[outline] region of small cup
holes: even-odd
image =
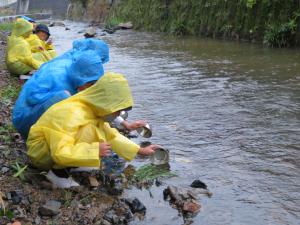
[[[152,135],[152,130],[149,124],[147,123],[146,125],[137,129],[136,130],[139,135],[145,138],[150,138]]]
[[[169,160],[169,151],[167,149],[159,148],[160,149],[156,149],[155,153],[152,155],[150,159],[152,164],[155,165],[161,165],[168,164]]]

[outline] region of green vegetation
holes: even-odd
[[[231,0],[165,0],[123,0],[119,5],[115,5],[112,9],[108,21],[132,21],[136,29],[143,29],[153,31],[167,32],[176,35],[194,35],[252,41],[263,43],[272,47],[287,47],[296,45],[300,45],[300,2],[296,0],[239,0],[235,1]]]
[[[11,23],[0,23],[0,31],[11,31],[12,29],[13,24]]]
[[[175,174],[170,172],[168,167],[162,166],[156,166],[151,164],[147,164],[139,168],[135,173],[133,179],[137,182],[152,181],[156,179],[156,178],[165,177],[169,177],[176,176]]]
[[[15,171],[15,175],[14,173],[13,177],[18,177],[23,181],[25,181],[25,178],[24,173],[27,167],[27,165],[25,166],[20,165],[18,162],[15,162],[14,166],[13,164],[12,167]]]
[[[6,102],[6,103],[9,102],[13,101],[18,97],[21,87],[17,85],[16,86],[16,82],[12,80],[13,83],[10,84],[4,88],[0,90],[0,97],[1,101]]]

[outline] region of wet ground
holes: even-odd
[[[100,37],[111,45],[111,61],[106,67],[107,71],[119,72],[126,75],[131,85],[136,105],[130,115],[130,119],[146,119],[153,127],[154,135],[151,141],[162,145],[169,149],[171,154],[171,168],[180,176],[166,181],[166,184],[174,184],[178,186],[188,186],[194,179],[198,178],[206,183],[214,195],[210,198],[201,197],[202,211],[195,219],[193,224],[233,224],[237,225],[256,224],[299,224],[300,206],[300,75],[300,53],[298,49],[271,49],[245,43],[235,43],[194,38],[177,38],[156,34],[131,31],[119,31],[114,34]],[[150,188],[153,199],[147,191],[129,191],[129,195],[139,196],[147,207],[147,215],[144,221],[135,224],[182,224],[182,220],[177,215],[177,211],[171,208],[162,198],[162,188]],[[71,31],[64,31],[64,28],[54,27],[52,31],[58,51],[67,50],[71,45],[71,41],[83,35],[76,33],[83,29],[84,24],[70,24]],[[134,164],[139,165],[145,162],[137,160]]]

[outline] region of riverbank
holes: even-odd
[[[176,35],[188,35],[226,39],[259,43],[272,47],[285,47],[300,46],[300,2],[291,0],[269,1],[252,1],[248,0],[230,1],[219,0],[211,1],[188,0],[184,1],[180,0],[169,1],[151,0],[124,0],[119,4],[115,4],[112,8],[108,20],[109,25],[113,21],[132,21],[136,29],[143,30],[164,32]]]
[[[149,188],[153,185],[153,181],[139,182],[134,182],[135,167],[129,164],[120,175],[110,174],[104,177],[102,171],[95,171],[91,173],[82,173],[72,174],[75,180],[79,182],[82,186],[66,190],[58,189],[46,180],[45,175],[47,174],[36,170],[30,166],[30,163],[26,155],[26,147],[20,136],[13,127],[11,120],[13,106],[20,90],[21,86],[17,78],[11,77],[4,65],[6,44],[7,32],[3,32],[1,36],[0,55],[2,59],[0,73],[0,95],[1,99],[0,104],[0,120],[1,124],[0,135],[0,224],[8,224],[14,221],[19,221],[22,225],[33,224],[73,224],[124,225],[130,223],[137,223],[144,220],[147,208],[134,196],[128,196],[126,192],[128,188],[132,188],[137,185],[143,194],[149,192],[143,188]],[[190,198],[179,201],[176,206],[188,224],[192,223],[193,213],[199,213],[200,206],[195,199]],[[194,197],[199,194],[212,194],[206,190],[202,193],[200,189],[200,193],[194,192]],[[49,29],[55,29],[60,32],[66,28],[57,26]],[[156,184],[166,189],[161,180],[156,180]],[[166,208],[170,208],[168,201],[166,201]],[[67,38],[68,43],[71,44],[70,39]],[[178,190],[172,190],[174,194]],[[144,176],[139,175],[139,179]],[[153,176],[153,172],[149,175]],[[162,194],[162,190],[158,193]]]

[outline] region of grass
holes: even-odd
[[[15,175],[14,173],[13,177],[18,177],[23,181],[25,181],[25,178],[24,173],[27,167],[27,165],[25,166],[20,165],[17,161],[13,166],[12,164],[12,167],[15,171]]]
[[[12,78],[11,76],[8,81],[6,86],[1,88],[0,91],[0,99],[2,104],[9,105],[13,103],[17,98],[18,97],[21,90],[21,86],[18,83],[18,79],[16,78]]]
[[[11,23],[0,23],[0,31],[11,31],[12,29],[13,24]]]
[[[117,26],[119,24],[124,22],[123,20],[117,17],[109,17],[105,22],[105,27],[107,28],[111,28]]]
[[[139,182],[152,181],[158,178],[165,177],[172,177],[177,175],[169,171],[169,167],[163,166],[157,166],[150,164],[148,164],[141,167],[135,172],[134,177],[133,177],[136,182]]]

